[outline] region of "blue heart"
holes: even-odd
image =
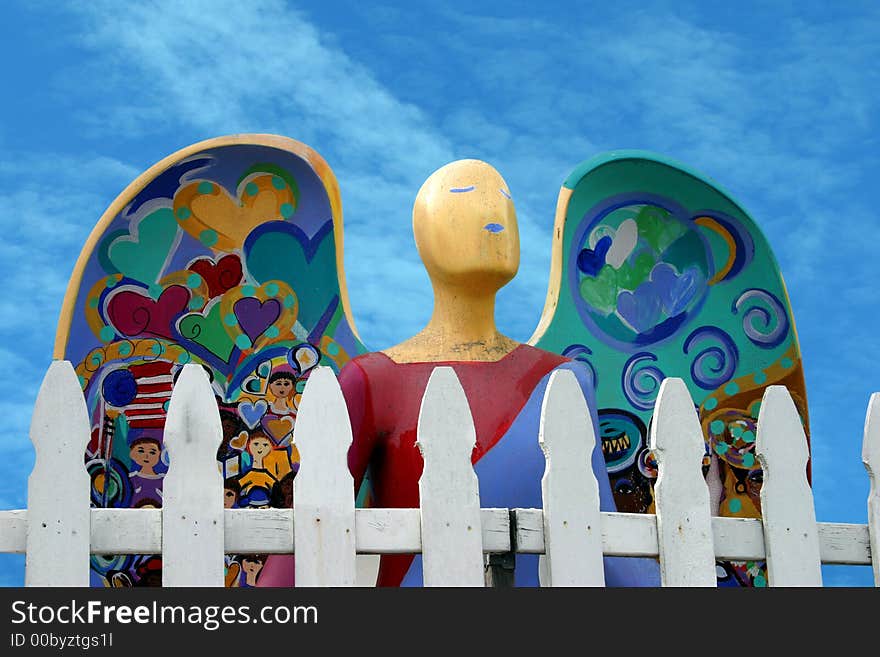
[[[238,413],[248,427],[248,428],[253,429],[259,424],[261,419],[268,409],[268,405],[266,401],[261,399],[254,403],[246,401],[240,402],[237,408]]]
[[[682,274],[677,275],[672,267],[666,263],[660,263],[653,270],[651,274],[651,280],[657,285],[659,298],[667,315],[671,317],[683,312],[691,302],[697,293],[702,281],[701,273],[694,267],[688,267]]]
[[[645,333],[655,327],[661,318],[662,305],[657,285],[649,281],[638,286],[635,292],[623,291],[618,295],[617,304],[617,310],[620,316],[639,334]]]
[[[594,249],[585,248],[580,251],[577,260],[577,266],[583,273],[589,276],[596,276],[603,266],[605,265],[607,253],[611,246],[613,241],[611,236],[606,235],[599,239]]]

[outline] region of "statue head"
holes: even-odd
[[[435,288],[453,286],[481,293],[497,291],[514,277],[519,267],[519,236],[514,205],[506,182],[492,166],[480,160],[466,159],[450,163],[437,170],[427,179],[418,192],[413,209],[413,228],[417,249]]]

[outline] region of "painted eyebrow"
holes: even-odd
[[[510,200],[512,200],[512,198],[510,194],[502,188],[499,188],[499,190],[503,196]]]
[[[467,187],[452,188],[451,187],[449,191],[452,193],[461,193],[473,191],[475,189],[475,185],[471,185]]]

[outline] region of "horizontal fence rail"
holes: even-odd
[[[152,554],[161,552],[162,540],[161,509],[91,509],[90,550],[91,554]],[[293,534],[294,528],[292,509],[261,510],[259,519],[249,509],[224,509],[224,552],[229,553],[290,554],[294,552]],[[355,509],[356,552],[360,554],[406,554],[422,552],[419,509]],[[602,552],[607,556],[646,557],[657,556],[659,551],[656,516],[649,514],[635,514],[600,512]],[[762,523],[760,519],[712,517],[711,522],[715,558],[725,560],[762,560],[766,558]],[[867,525],[819,522],[817,526],[822,564],[841,565],[872,565],[871,550]],[[545,548],[542,509],[513,509],[515,524],[514,534],[516,551],[525,554],[544,554]],[[482,508],[481,512],[482,550],[485,554],[504,553],[511,551],[509,509]],[[27,510],[0,511],[0,553],[26,553]]]
[[[418,444],[426,464],[420,484],[420,509],[354,508],[354,488],[346,457],[352,438],[345,401],[331,369],[319,367],[308,380],[297,421],[295,438],[302,465],[294,481],[294,509],[223,509],[223,484],[214,459],[222,434],[213,392],[202,367],[187,365],[174,388],[164,438],[171,457],[161,509],[90,509],[88,478],[81,464],[90,429],[81,389],[69,361],[51,364],[39,392],[30,429],[37,457],[28,485],[28,510],[0,511],[0,553],[26,553],[26,586],[88,586],[88,554],[163,554],[163,586],[223,586],[224,553],[294,554],[297,586],[368,586],[356,562],[360,555],[421,553],[426,586],[484,586],[485,555],[514,552],[543,555],[542,586],[603,586],[603,556],[657,557],[663,586],[715,586],[715,560],[767,560],[769,586],[821,586],[821,564],[872,565],[875,583],[880,587],[880,490],[880,393],[871,397],[865,424],[862,458],[870,481],[867,525],[816,522],[812,493],[806,478],[807,447],[802,424],[786,388],[771,385],[765,393],[758,421],[756,453],[764,472],[761,519],[712,517],[709,492],[702,471],[704,441],[690,395],[681,379],[666,379],[661,386],[651,427],[650,445],[657,458],[656,515],[600,512],[598,485],[590,466],[596,433],[578,383],[570,372],[554,372],[546,389],[538,437],[547,465],[542,483],[543,509],[481,509],[476,477],[469,458],[476,437],[466,397],[451,367],[436,367],[426,389],[419,418]]]

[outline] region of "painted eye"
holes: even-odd
[[[507,191],[502,188],[498,189],[502,195],[509,200],[513,200],[511,196]]]
[[[454,193],[463,193],[472,191],[475,189],[475,185],[473,185],[466,187],[454,188],[450,188],[449,192]]]

